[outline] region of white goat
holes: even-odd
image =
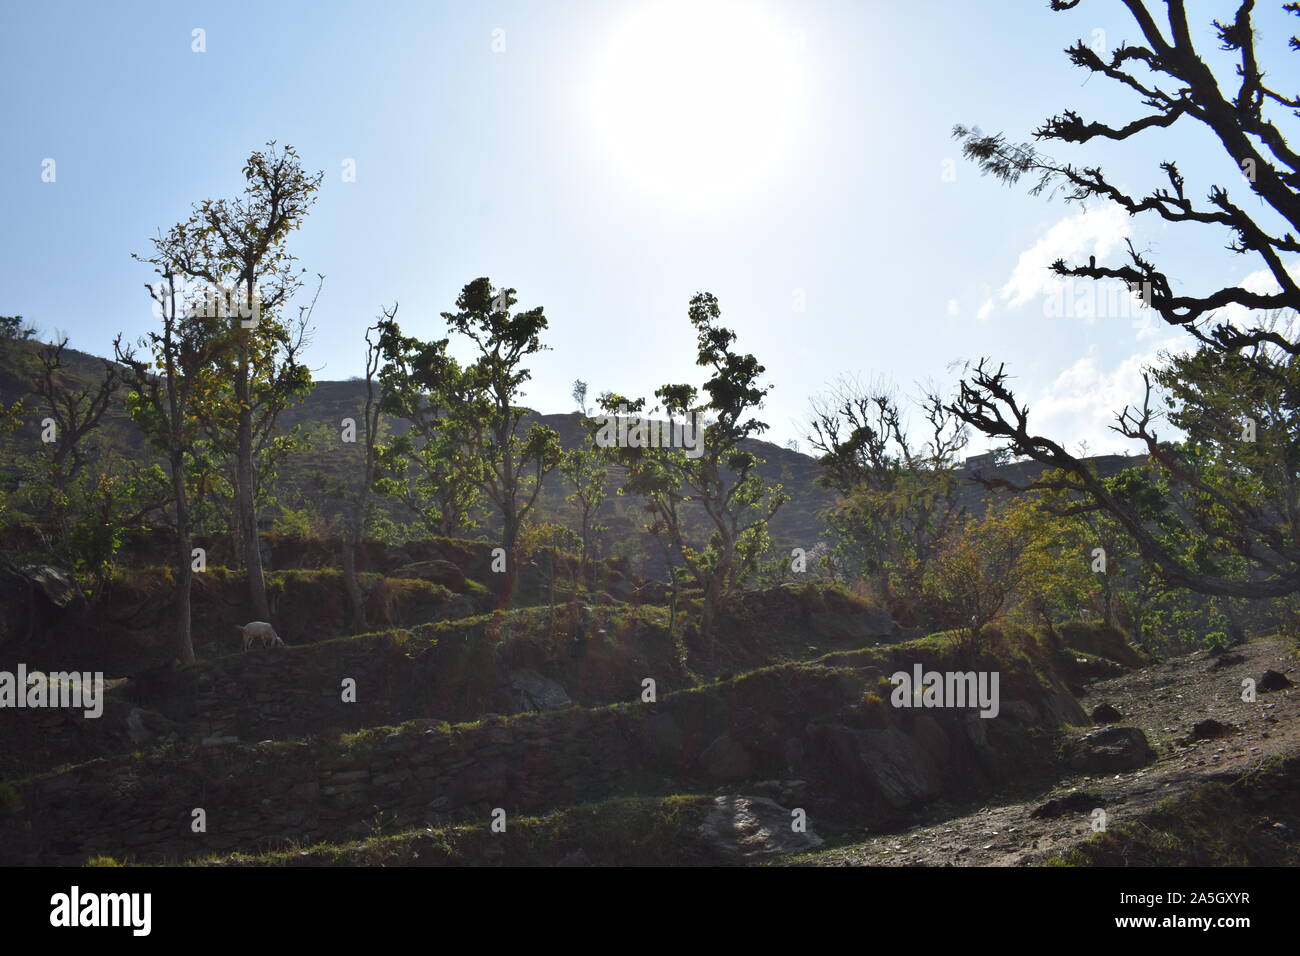
[[[236,625],[236,628],[242,633],[244,651],[247,651],[252,642],[259,641],[265,646],[271,646],[275,645],[284,646],[284,644],[270,623],[259,621],[254,621],[242,626]]]

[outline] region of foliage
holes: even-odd
[[[703,385],[704,397],[690,384],[666,384],[655,391],[671,427],[682,426],[683,443],[689,431],[700,445],[698,458],[681,447],[647,447],[648,442],[616,448],[612,453],[627,472],[621,493],[644,497],[652,534],[665,536],[666,544],[702,592],[701,631],[712,641],[714,618],[722,600],[755,572],[770,543],[768,522],[787,498],[779,486],[769,488],[755,470],[761,459],[741,446],[744,441],[767,430],[767,426],[751,414],[761,407],[770,387],[757,384],[764,370],[754,356],[733,350],[736,334],[720,325],[721,309],[713,294],[700,292],[690,301],[689,318],[697,336],[697,364],[713,372]],[[710,538],[702,548],[687,539],[683,507],[699,507],[707,515]],[[609,428],[613,417],[627,410],[639,412],[645,407],[645,399],[630,400],[608,392],[599,399]],[[647,424],[643,416],[629,432],[634,435]]]

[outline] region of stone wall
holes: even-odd
[[[646,703],[554,711],[451,727],[424,720],[360,733],[357,738],[257,744],[185,745],[143,756],[105,759],[0,788],[0,864],[77,863],[99,853],[146,862],[189,859],[238,849],[253,852],[299,842],[344,841],[387,830],[468,820],[484,824],[495,806],[517,816],[624,793],[698,792],[746,781],[798,779],[810,814],[848,805],[866,826],[889,826],[930,801],[981,793],[1028,775],[1054,773],[1054,742],[1045,730],[1080,711],[1054,678],[1042,680],[1028,672],[1007,674],[1000,716],[986,720],[967,710],[914,711],[863,705],[899,656],[878,666],[838,667],[786,665]],[[928,668],[944,665],[934,648],[920,648],[910,655]],[[191,833],[192,810],[206,810],[207,833]]]
[[[524,679],[551,689],[559,704],[597,705],[639,698],[642,677],[654,677],[661,695],[690,686],[659,613],[589,609],[577,625],[564,619],[571,609],[561,609],[553,632],[547,629],[547,611],[538,608],[286,648],[255,648],[178,671],[152,675],[108,692],[104,716],[87,721],[79,711],[7,710],[0,712],[0,781],[71,762],[146,748],[173,734],[188,741],[233,737],[245,742],[324,735],[427,718],[456,722],[472,720],[489,713],[511,714],[534,707],[512,691]],[[356,681],[355,704],[343,701],[343,679]]]

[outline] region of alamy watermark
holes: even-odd
[[[891,694],[891,704],[895,707],[956,708],[979,707],[981,718],[995,718],[1000,711],[999,688],[1000,672],[951,672],[923,671],[922,664],[916,663],[911,674],[905,671],[895,672],[889,679],[896,686]]]
[[[174,294],[166,284],[160,284],[154,290],[154,313],[164,319],[174,307],[176,314],[197,318],[238,319],[242,328],[254,328],[259,325],[261,314],[261,301],[259,292],[255,287],[250,294],[246,287],[235,286],[227,287],[211,283],[199,282],[188,284],[177,281]],[[173,294],[176,301],[172,302]]]
[[[0,671],[0,708],[61,708],[82,709],[85,718],[98,719],[103,713],[103,691],[104,677],[102,672],[54,672],[28,671],[26,665],[20,663],[16,672]]]
[[[684,448],[687,458],[698,459],[703,455],[705,425],[701,423],[699,414],[693,412],[681,420],[662,421],[631,414],[625,405],[619,405],[616,413],[595,416],[593,421],[602,422],[594,437],[596,445],[603,448]]]

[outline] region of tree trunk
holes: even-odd
[[[263,571],[254,494],[255,480],[252,443],[252,411],[249,405],[248,359],[246,349],[241,355],[236,391],[236,395],[240,405],[237,436],[237,472],[239,524],[242,532],[250,611],[255,620],[269,621],[270,616]]]
[[[195,660],[192,638],[191,613],[191,588],[193,573],[192,541],[189,531],[189,508],[186,493],[183,461],[180,454],[172,454],[171,459],[173,490],[176,501],[177,531],[177,586],[176,613],[177,617],[176,654],[182,665],[194,664]]]
[[[351,615],[351,633],[356,634],[364,633],[366,629],[365,599],[356,574],[356,556],[357,548],[353,539],[347,538],[343,541],[342,561],[345,584],[349,599]]]
[[[498,606],[503,609],[510,608],[518,581],[518,572],[517,567],[520,557],[517,553],[517,544],[519,532],[519,521],[513,509],[513,501],[511,498],[507,507],[503,508],[503,527],[502,546],[506,555],[506,569],[501,590],[498,597]]]

